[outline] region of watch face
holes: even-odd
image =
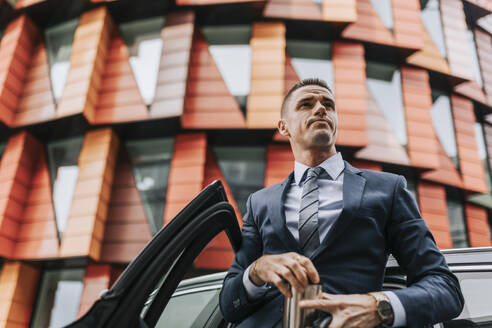
[[[385,300],[378,302],[378,310],[383,317],[386,318],[392,315],[393,315],[393,310],[391,304],[387,301],[383,301]]]

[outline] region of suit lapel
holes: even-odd
[[[318,249],[310,258],[314,258],[325,249],[339,236],[350,226],[355,217],[355,216],[359,209],[366,181],[366,179],[360,175],[361,171],[353,167],[349,163],[345,162],[344,176],[343,181],[343,197],[344,207],[339,217],[338,217],[326,236]]]
[[[273,191],[272,210],[272,215],[270,215],[270,220],[274,228],[275,233],[279,236],[279,238],[284,244],[288,249],[301,253],[300,247],[298,243],[287,227],[284,207],[286,194],[287,190],[291,183],[294,176],[293,171],[286,180],[277,186],[276,190]]]

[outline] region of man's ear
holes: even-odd
[[[280,119],[278,123],[278,130],[280,134],[286,137],[290,137],[290,134],[288,130],[287,123],[282,119]]]

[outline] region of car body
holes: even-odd
[[[241,234],[233,208],[227,201],[221,181],[215,181],[208,186],[167,225],[163,228],[131,263],[111,289],[103,293],[85,316],[68,326],[73,328],[88,327],[174,327],[213,328],[232,327],[232,324],[225,322],[219,310],[219,295],[226,272],[208,275],[181,281],[195,259],[204,247],[217,235],[225,230],[234,250],[238,250],[241,243]],[[449,250],[443,251],[450,267],[460,280],[465,300],[465,307],[462,314],[454,320],[434,325],[434,327],[492,327],[492,247]],[[390,258],[387,265],[384,286],[385,290],[405,288],[407,279],[394,259]]]

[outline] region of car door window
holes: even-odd
[[[195,322],[201,319],[206,321],[212,314],[217,305],[219,291],[217,288],[212,290],[208,290],[177,295],[173,296],[170,300],[159,319],[155,327],[158,328],[172,327],[179,328],[186,328],[193,327]]]

